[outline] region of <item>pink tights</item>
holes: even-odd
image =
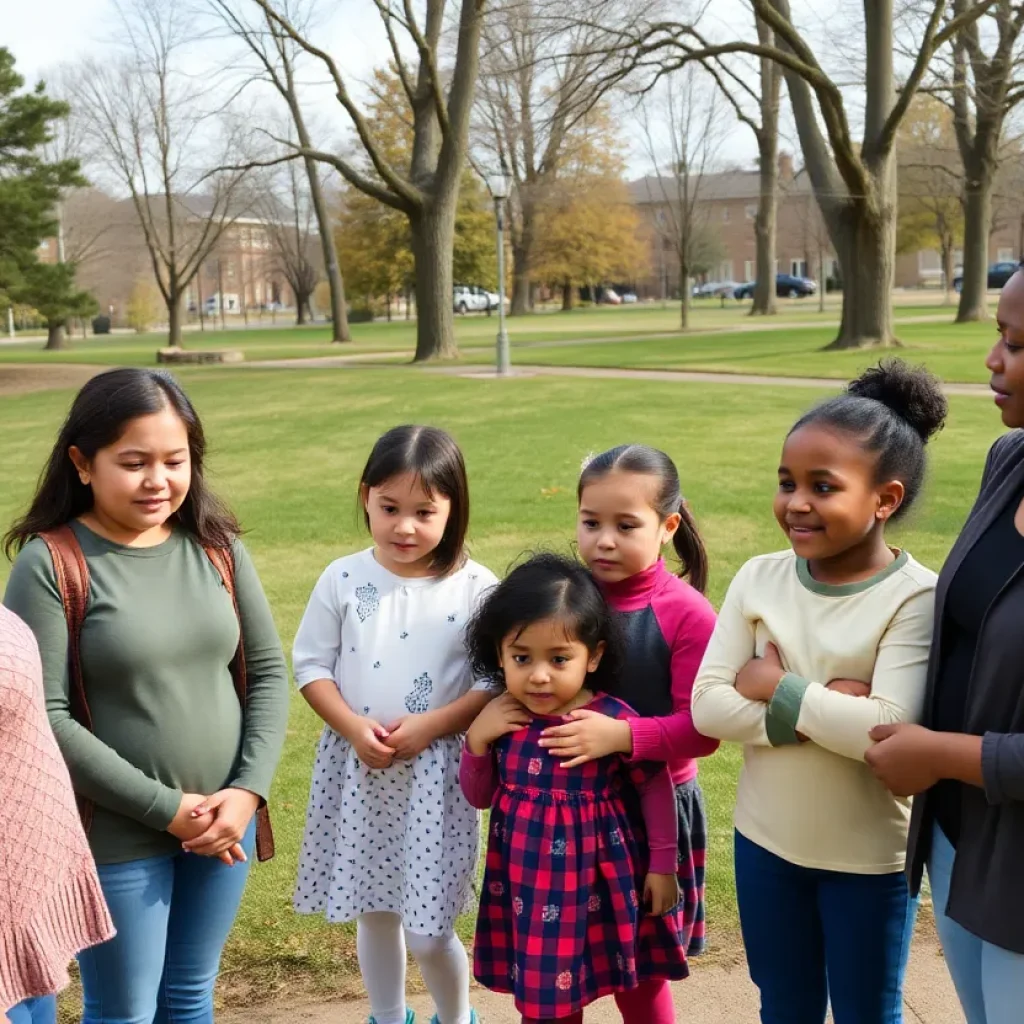
[[[667,981],[653,981],[642,983],[635,989],[615,994],[614,998],[621,1013],[624,1024],[675,1024],[675,1011],[670,987]],[[583,1010],[570,1016],[559,1018],[555,1021],[550,1022],[533,1018],[522,1017],[522,1024],[583,1024]]]

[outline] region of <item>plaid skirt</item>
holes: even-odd
[[[684,942],[688,956],[696,956],[704,951],[706,944],[705,873],[707,842],[707,824],[704,799],[697,778],[675,786],[679,843],[678,878],[681,894],[681,913]]]

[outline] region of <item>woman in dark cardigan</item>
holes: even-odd
[[[899,795],[921,794],[914,802],[907,863],[913,892],[919,890],[924,867],[928,867],[939,935],[968,1024],[1019,1024],[1024,1018],[1024,429],[1024,271],[1018,270],[1002,291],[997,314],[999,338],[986,360],[997,405],[1010,432],[999,439],[988,454],[978,499],[940,577],[923,725],[882,726],[872,732],[877,744],[866,757],[883,784]]]

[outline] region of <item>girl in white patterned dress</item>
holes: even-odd
[[[488,569],[468,559],[463,548],[470,508],[463,456],[449,434],[424,426],[401,426],[389,431],[376,443],[361,477],[360,498],[374,547],[331,563],[315,586],[294,643],[294,673],[304,698],[326,723],[315,762],[295,898],[300,913],[324,913],[331,922],[357,921],[357,952],[371,1007],[371,1024],[412,1024],[414,1016],[405,1003],[406,948],[415,958],[436,1006],[435,1024],[477,1024],[470,1002],[467,954],[454,932],[455,917],[471,906],[478,851],[478,817],[459,789],[459,762],[463,733],[493,695],[487,681],[474,680],[465,648],[464,627],[484,591],[498,581]]]

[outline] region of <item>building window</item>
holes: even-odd
[[[758,209],[757,205],[749,204],[745,208],[745,216],[748,221],[754,221],[757,215]]]
[[[719,267],[720,281],[731,281],[733,278],[733,265],[732,261],[723,261]]]
[[[807,277],[807,262],[804,260],[793,259],[791,262],[790,272],[793,277]]]
[[[755,261],[748,260],[744,262],[744,282],[750,282],[756,280],[756,266]]]
[[[997,256],[997,262],[1014,262],[1014,252],[1012,248],[1007,248],[1003,247],[998,249]]]
[[[941,257],[939,251],[927,249],[918,251],[918,270],[922,273],[941,271]]]
[[[726,223],[730,221],[730,208],[726,206],[722,208],[722,221]]]
[[[50,251],[51,244],[49,239],[45,239],[39,243],[39,251],[45,253]]]

